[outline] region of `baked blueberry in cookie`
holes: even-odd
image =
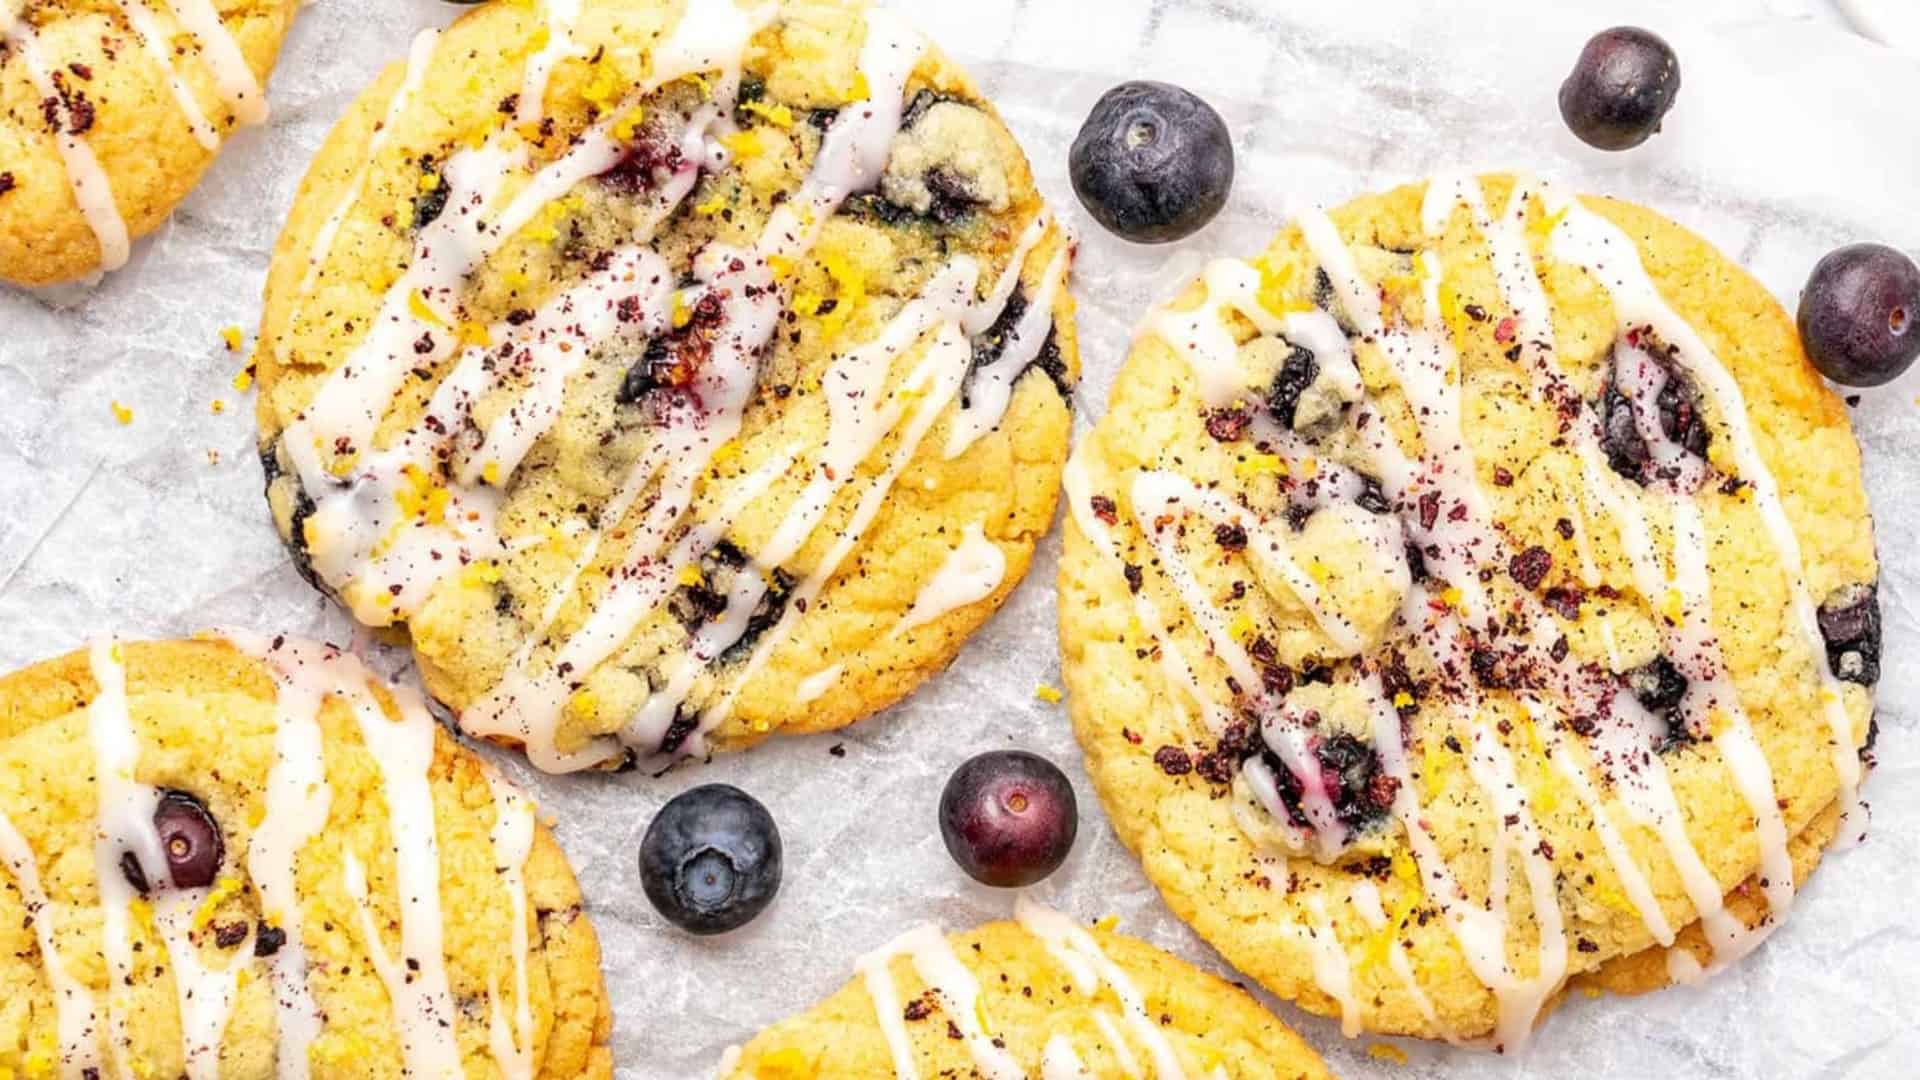
[[[128,259],[130,242],[154,230],[194,186],[228,139],[242,127],[262,123],[269,112],[264,84],[298,7],[298,0],[172,0],[168,3],[134,0],[98,5],[69,0],[11,0],[0,8],[0,70],[9,108],[0,113],[9,152],[0,163],[0,281],[44,286],[119,268]]]
[[[1846,410],[1818,378],[1787,315],[1761,286],[1692,234],[1634,205],[1572,195],[1529,178],[1452,176],[1356,200],[1329,213],[1305,208],[1262,255],[1211,263],[1202,279],[1145,318],[1102,418],[1068,463],[1069,524],[1060,571],[1061,632],[1070,705],[1092,778],[1118,831],[1175,909],[1236,966],[1274,992],[1361,1029],[1515,1047],[1570,983],[1632,992],[1726,968],[1757,947],[1784,918],[1827,841],[1865,827],[1858,796],[1882,651],[1872,527]]]
[[[1331,1075],[1311,1048],[1244,991],[1146,943],[1112,931],[1110,918],[1090,927],[1022,896],[1015,904],[1016,919],[946,936],[930,923],[916,926],[857,960],[857,978],[815,1008],[774,1025],[726,1054],[717,1075],[723,1080],[776,1077],[865,1080],[901,1077],[978,1077],[987,1080],[1136,1076],[1217,1078],[1221,1080],[1328,1080]]]
[[[10,1006],[0,1012],[0,1075],[27,1077],[143,1076],[204,1078],[611,1077],[610,1012],[600,974],[598,947],[571,871],[528,798],[442,732],[416,692],[387,686],[351,656],[319,643],[239,634],[179,642],[95,644],[91,649],[0,677],[0,975]]]
[[[740,748],[775,733],[837,729],[894,702],[946,663],[1020,578],[1053,512],[1077,372],[1067,239],[1039,197],[1020,149],[979,91],[913,28],[853,0],[549,0],[478,7],[440,34],[428,33],[356,103],[310,170],[274,259],[257,359],[268,502],[299,568],[367,625],[404,630],[432,691],[472,734],[521,746],[542,769],[571,770]]]

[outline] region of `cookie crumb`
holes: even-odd
[[[1383,1043],[1376,1043],[1368,1046],[1368,1056],[1373,1059],[1403,1066],[1408,1064],[1408,1055],[1398,1047]]]

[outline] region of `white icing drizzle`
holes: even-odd
[[[1089,1071],[1075,1050],[1071,1042],[1064,1034],[1056,1033],[1050,1036],[1043,1049],[1042,1058],[1042,1080],[1095,1080],[1094,1074]]]
[[[1000,424],[1009,405],[1016,380],[1032,365],[1054,328],[1053,310],[1058,293],[1064,288],[1072,253],[1071,247],[1063,244],[1046,267],[1039,289],[1030,297],[1024,312],[1003,340],[999,354],[990,362],[978,368],[970,378],[963,406],[954,420],[943,455],[949,461],[962,455],[980,438]],[[1017,252],[1009,266],[1016,267],[1024,260],[1024,253]]]
[[[981,522],[976,521],[966,525],[960,544],[951,550],[935,574],[922,585],[912,607],[899,623],[896,632],[903,633],[935,621],[950,612],[986,600],[998,587],[1006,573],[1006,556],[998,545],[985,536]]]
[[[395,864],[393,887],[399,904],[401,955],[388,956],[367,902],[368,888],[361,864],[351,851],[343,852],[347,888],[357,907],[366,944],[387,987],[409,1075],[435,1078],[463,1076],[459,1047],[454,1036],[457,1015],[450,990],[443,946],[439,845],[429,774],[434,755],[436,724],[417,693],[406,687],[390,688],[401,717],[393,721],[367,687],[372,678],[356,658],[345,654],[330,657],[322,670],[333,669],[329,691],[341,697],[355,715],[364,745],[379,770]]]
[[[1430,1027],[1439,1028],[1438,1015],[1430,998],[1419,984],[1411,960],[1403,943],[1396,934],[1398,927],[1392,925],[1382,905],[1377,886],[1371,880],[1361,879],[1351,885],[1350,898],[1355,909],[1375,933],[1388,935],[1387,953],[1390,967]]]
[[[1092,1011],[1093,1019],[1107,1044],[1113,1051],[1123,1074],[1131,1080],[1140,1080],[1144,1074],[1137,1057],[1128,1045],[1115,1016],[1110,1009],[1099,1007]]]
[[[521,93],[516,108],[516,121],[523,124],[536,122],[543,112],[545,91],[553,70],[562,61],[578,54],[578,49],[570,34],[579,13],[579,0],[545,0],[547,40],[541,50],[528,59]]]
[[[1120,1002],[1126,1027],[1146,1049],[1153,1062],[1158,1080],[1183,1080],[1185,1074],[1177,1056],[1156,1021],[1147,1013],[1144,997],[1123,969],[1108,958],[1093,935],[1063,914],[1038,903],[1023,893],[1016,899],[1015,916],[1020,925],[1044,942],[1050,954],[1070,972],[1081,994],[1093,995],[1103,983]]]
[[[161,26],[153,10],[142,0],[118,0],[121,10],[134,30],[149,58],[164,71],[176,103],[196,140],[204,149],[215,150],[220,144],[220,135],[206,117],[191,89],[186,85],[173,61],[170,37]]]
[[[1829,666],[1813,600],[1808,593],[1800,543],[1785,512],[1777,484],[1761,454],[1747,414],[1743,391],[1698,333],[1671,309],[1650,280],[1631,239],[1618,227],[1584,207],[1577,199],[1549,192],[1549,206],[1561,216],[1549,239],[1555,256],[1586,268],[1611,296],[1622,335],[1635,326],[1651,326],[1713,400],[1729,435],[1734,459],[1760,513],[1788,581],[1793,620],[1821,684],[1821,707],[1830,727],[1832,760],[1839,783],[1842,814],[1838,835],[1849,837],[1856,833],[1862,768],[1839,682]]]
[[[267,962],[278,1018],[277,1076],[282,1080],[304,1080],[310,1073],[308,1050],[324,1025],[308,983],[309,964],[304,943],[304,918],[296,887],[294,863],[298,852],[324,828],[331,808],[331,789],[326,780],[323,735],[317,719],[326,693],[303,668],[324,666],[325,660],[315,644],[288,640],[269,641],[254,635],[230,632],[223,636],[264,663],[276,683],[275,761],[268,775],[265,816],[253,833],[247,853],[247,871],[261,897],[262,916],[286,935],[283,944]]]
[[[996,1044],[983,1028],[984,1013],[979,1001],[980,985],[953,952],[944,935],[932,925],[922,923],[857,962],[894,1060],[896,1076],[904,1080],[918,1080],[919,1072],[913,1060],[911,1045],[889,967],[894,958],[908,956],[922,981],[937,995],[948,1020],[958,1031],[977,1069],[985,1080],[1025,1080],[1025,1072],[1012,1055]]]
[[[168,0],[179,21],[198,41],[202,58],[214,73],[216,83],[240,126],[261,124],[269,117],[267,99],[238,43],[226,28],[218,11],[210,0]]]
[[[530,1080],[534,1075],[534,1030],[528,979],[529,934],[528,929],[528,899],[525,871],[535,837],[535,818],[530,800],[505,779],[489,769],[487,776],[494,799],[496,821],[490,832],[497,872],[509,899],[512,922],[510,936],[514,968],[513,998],[515,1005],[511,1023],[501,1006],[498,986],[489,985],[490,1020],[489,1045],[494,1061],[507,1080]]]
[[[1360,1006],[1354,992],[1351,962],[1327,910],[1324,898],[1316,893],[1305,898],[1304,903],[1314,923],[1305,931],[1311,948],[1316,984],[1337,1003],[1341,1014],[1341,1031],[1349,1039],[1359,1036],[1362,1024]]]
[[[835,663],[812,674],[801,681],[796,691],[796,700],[803,704],[817,700],[831,690],[838,682],[844,673],[845,663]]]
[[[41,883],[33,850],[4,813],[0,811],[0,862],[5,864],[19,893],[34,933],[43,969],[53,998],[60,1048],[60,1075],[68,1080],[78,1080],[90,1071],[97,1075],[101,1064],[98,1041],[99,1005],[91,990],[71,975],[57,950],[53,909]]]
[[[315,286],[342,224],[362,196],[372,166],[421,84],[432,59],[439,36],[438,28],[428,28],[419,32],[412,41],[402,82],[389,102],[383,118],[370,137],[365,158],[332,211],[317,231],[306,260],[306,269],[297,291],[296,302],[287,321],[289,326],[294,324],[302,302]]]
[[[207,888],[183,889],[173,885],[168,861],[153,820],[161,792],[134,779],[141,748],[129,714],[125,674],[117,643],[102,639],[90,647],[90,669],[99,689],[88,708],[88,730],[93,752],[98,801],[95,869],[103,906],[103,939],[111,985],[131,986],[134,953],[129,932],[135,890],[121,868],[124,856],[136,859],[151,890],[153,921],[167,953],[167,966],[173,977],[181,1023],[186,1072],[190,1080],[212,1080],[218,1073],[220,1044],[231,1014],[240,971],[251,962],[251,948],[241,948],[238,959],[224,972],[207,967],[191,934],[195,915],[210,894]],[[130,1069],[126,1012],[114,1010],[109,997],[110,1036],[122,1076]]]
[[[127,226],[117,207],[107,176],[83,135],[73,133],[74,118],[37,47],[37,36],[33,28],[9,5],[0,5],[0,37],[5,37],[22,60],[41,101],[52,100],[59,119],[58,130],[51,133],[67,173],[71,194],[100,248],[100,270],[116,270],[127,262],[130,246]]]

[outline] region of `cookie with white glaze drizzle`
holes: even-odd
[[[726,1055],[719,1072],[721,1080],[776,1076],[799,1080],[869,1080],[972,1076],[990,1080],[1086,1080],[1093,1077],[1152,1076],[1168,1080],[1328,1080],[1331,1075],[1311,1048],[1244,991],[1146,943],[1114,932],[1109,922],[1089,927],[1023,896],[1016,903],[1016,918],[948,936],[931,924],[916,926],[858,960],[854,981],[809,1011],[775,1025]]]
[[[194,186],[228,139],[241,128],[265,123],[268,113],[265,84],[299,0],[242,3],[237,0],[119,0],[100,6],[66,0],[10,0],[0,6],[0,89],[15,106],[0,117],[0,281],[37,286],[79,279],[124,265],[131,241],[154,230]]]
[[[0,677],[0,979],[21,1006],[0,1017],[0,1070],[27,1077],[516,1077],[611,1076],[610,1019],[594,936],[571,871],[528,798],[442,732],[416,692],[387,686],[352,657],[318,643],[237,633],[187,642],[97,643],[87,650]]]
[[[947,662],[1019,579],[1054,510],[1076,372],[1067,238],[1038,196],[1019,146],[966,78],[898,17],[846,0],[737,4],[732,0],[552,0],[481,8],[415,45],[348,113],[310,171],[276,254],[256,358],[269,503],[303,573],[369,625],[405,629],[433,694],[453,707],[467,733],[522,746],[539,768],[565,771],[738,748],[774,734],[839,728],[894,702]]]
[[[1637,206],[1573,197],[1532,179],[1458,177],[1359,199],[1329,214],[1306,207],[1258,259],[1214,262],[1202,281],[1146,319],[1103,419],[1066,468],[1071,517],[1061,571],[1061,631],[1075,726],[1106,808],[1176,912],[1268,989],[1362,1029],[1513,1048],[1571,982],[1626,991],[1694,979],[1738,961],[1777,928],[1828,839],[1857,840],[1879,644],[1872,528],[1846,411],[1808,365],[1789,319],[1764,289],[1695,236]]]

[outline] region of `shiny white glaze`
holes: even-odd
[[[1064,244],[1049,262],[1037,291],[1031,296],[1022,315],[1006,335],[999,354],[991,362],[978,368],[970,378],[965,403],[954,420],[943,455],[949,461],[962,455],[982,437],[999,426],[1010,403],[1016,380],[1034,363],[1054,329],[1054,306],[1060,291],[1064,289],[1073,251]],[[1016,252],[1010,267],[1024,260],[1024,253]]]
[[[55,915],[42,885],[33,850],[4,813],[0,811],[0,859],[12,877],[33,930],[40,957],[40,963],[53,997],[60,1048],[60,1075],[66,1080],[80,1080],[88,1070],[98,1070],[102,1064],[99,1049],[100,1014],[98,1001],[90,989],[71,975],[56,947]]]
[[[1006,556],[997,544],[985,536],[980,522],[976,521],[965,527],[960,544],[950,551],[935,574],[922,585],[912,607],[899,623],[896,632],[903,633],[930,623],[953,611],[989,598],[1005,578]]]
[[[211,68],[220,92],[240,125],[250,126],[262,123],[267,119],[269,111],[268,101],[238,43],[225,26],[212,0],[167,0],[176,18],[198,41],[201,59]]]
[[[165,73],[176,104],[197,142],[205,149],[214,150],[220,146],[220,135],[206,117],[193,92],[184,82],[178,69],[174,64],[170,37],[160,23],[152,8],[141,0],[118,0],[120,8],[149,58]]]
[[[501,1004],[500,987],[489,985],[489,1048],[496,1065],[507,1080],[530,1080],[534,1075],[534,1030],[528,979],[529,929],[528,897],[525,871],[535,838],[535,820],[532,802],[504,778],[489,769],[487,776],[494,799],[496,820],[490,832],[495,861],[495,869],[508,896],[511,921],[510,939],[514,971],[512,994],[514,1005],[511,1022]]]
[[[906,956],[923,982],[939,998],[940,1006],[949,1023],[959,1032],[971,1058],[984,1080],[1025,1080],[1025,1072],[1014,1058],[983,1031],[978,982],[951,949],[944,935],[933,925],[916,926],[857,962],[875,1006],[875,1013],[892,1052],[896,1076],[904,1080],[918,1080],[919,1073],[912,1056],[911,1044],[889,967],[896,957]]]
[[[1104,985],[1122,1005],[1124,1023],[1137,1041],[1146,1048],[1159,1080],[1181,1080],[1186,1074],[1155,1018],[1148,1014],[1143,996],[1124,970],[1110,960],[1091,933],[1060,912],[1047,908],[1023,893],[1016,899],[1015,916],[1021,926],[1044,942],[1050,954],[1071,973],[1079,993],[1092,996]]]

